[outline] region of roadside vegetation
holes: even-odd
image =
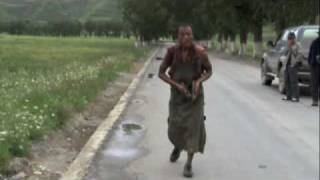
[[[240,48],[241,52],[252,51],[255,58],[261,56],[264,43],[263,41],[264,35],[264,27],[271,25],[271,29],[279,36],[282,31],[287,28],[292,26],[296,26],[304,24],[313,24],[317,23],[316,18],[318,15],[317,7],[319,7],[319,1],[286,0],[276,1],[271,1],[259,0],[255,1],[249,0],[241,0],[237,1],[231,0],[191,0],[187,1],[179,0],[160,0],[155,2],[154,0],[123,0],[124,19],[128,22],[130,29],[142,40],[147,41],[157,39],[164,37],[171,37],[175,38],[177,27],[182,24],[189,24],[193,26],[195,38],[199,40],[207,40],[213,37],[218,37],[220,43],[229,41],[233,43],[240,41],[242,45]],[[254,44],[254,49],[252,46],[252,41]]]
[[[256,56],[256,51],[255,47],[254,36],[252,33],[248,33],[248,36],[247,43],[241,43],[239,34],[236,36],[235,41],[231,41],[230,39],[225,39],[221,38],[217,35],[213,37],[212,42],[212,48],[221,52],[225,52],[233,55],[237,55],[251,57],[255,58]],[[262,47],[263,51],[267,50],[268,49],[267,44],[266,42],[271,41],[275,41],[277,37],[276,33],[271,25],[268,25],[263,28],[263,32],[262,43],[263,41]]]
[[[98,92],[106,87],[108,83],[116,78],[118,72],[130,70],[132,64],[143,57],[148,52],[148,48],[134,48],[134,39],[96,38],[66,38],[44,37],[18,36],[0,35],[0,136],[0,170],[5,169],[5,165],[8,160],[15,156],[24,156],[28,155],[28,150],[32,141],[40,139],[44,135],[53,130],[63,125],[70,115],[73,112],[82,110],[86,104],[95,98]]]

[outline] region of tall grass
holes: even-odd
[[[7,161],[14,156],[22,156],[27,155],[29,146],[32,141],[40,138],[45,134],[63,125],[68,118],[71,112],[80,110],[90,101],[95,98],[97,94],[101,89],[105,88],[108,83],[116,78],[118,72],[129,70],[133,62],[141,58],[147,53],[148,49],[136,49],[133,45],[133,40],[121,39],[77,38],[61,38],[0,35],[0,144],[0,169],[4,167]]]

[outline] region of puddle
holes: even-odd
[[[136,104],[140,105],[144,103],[145,102],[141,99],[135,99],[132,101],[135,105]]]
[[[106,153],[103,154],[114,157],[115,158],[121,158],[123,159],[133,157],[137,155],[138,153],[139,152],[135,149],[126,149],[116,148],[112,148],[114,149],[110,149],[104,152]]]
[[[154,73],[149,73],[148,76],[148,78],[152,79],[154,77]]]
[[[130,162],[142,156],[148,152],[145,148],[139,146],[139,142],[144,138],[146,131],[145,127],[141,123],[144,119],[144,117],[140,115],[131,115],[128,119],[124,118],[118,126],[114,130],[110,138],[96,157],[92,167],[91,168],[92,173],[87,176],[86,180],[96,179],[107,180],[130,180],[132,179],[130,174],[123,171],[122,170],[130,164]],[[137,99],[135,101],[139,103],[144,101],[143,100]]]
[[[158,57],[157,55],[156,60],[163,60],[163,57],[159,56]]]
[[[128,123],[126,124],[122,124],[122,128],[124,132],[128,134],[132,134],[134,131],[141,130],[142,128],[140,125],[132,123]]]
[[[105,158],[120,159],[124,160],[128,162],[141,154],[141,152],[137,146],[138,142],[142,139],[144,135],[145,129],[135,121],[124,120],[124,122],[120,124],[119,125],[117,129],[115,131],[111,141],[108,146],[103,152],[103,154]]]

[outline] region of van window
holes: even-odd
[[[316,39],[318,36],[318,31],[320,31],[316,28],[312,28],[314,29],[305,29],[303,32],[302,38],[300,44],[301,42],[302,48],[302,49],[307,50],[310,48],[312,41]]]

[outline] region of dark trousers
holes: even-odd
[[[295,67],[287,66],[285,72],[285,77],[286,93],[287,99],[295,98],[299,99],[300,94],[298,78],[298,67]]]
[[[314,64],[316,65],[311,65],[311,88],[312,98],[314,102],[318,102],[319,98],[320,88],[320,64]]]

